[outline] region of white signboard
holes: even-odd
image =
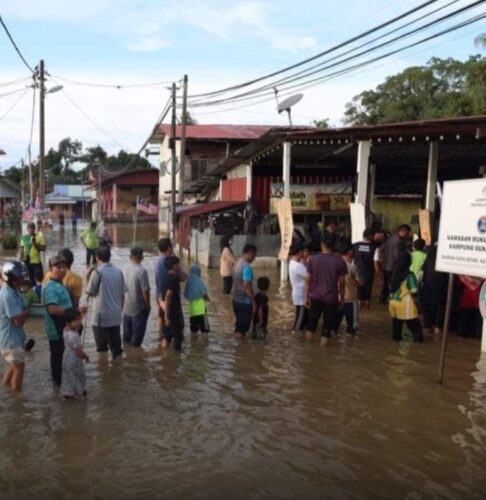
[[[363,233],[366,228],[365,206],[360,203],[351,203],[350,206],[351,221],[352,239],[352,243],[362,242],[363,238]]]
[[[436,268],[439,271],[456,274],[462,274],[486,279],[486,179],[474,179],[470,180],[444,182]]]

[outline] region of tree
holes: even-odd
[[[367,90],[356,96],[346,105],[345,122],[349,124],[374,124],[427,119],[441,117],[462,116],[486,113],[486,58],[476,55],[463,62],[451,58],[445,59],[433,58],[424,66],[410,67],[398,74],[389,77],[374,90]]]
[[[330,126],[328,117],[323,119],[313,121],[313,125],[317,128],[322,129],[328,129]]]

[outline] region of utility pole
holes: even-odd
[[[45,84],[44,61],[40,59],[39,70],[39,83],[40,97],[39,120],[40,125],[39,146],[39,209],[44,209],[45,185],[45,115],[44,111],[45,97]]]
[[[98,173],[97,171],[98,177],[98,217],[97,217],[99,222],[102,223],[103,219],[102,192],[101,187],[102,189],[101,180],[101,163],[98,162]]]
[[[184,74],[183,81],[183,96],[182,107],[181,130],[180,146],[179,167],[179,182],[178,201],[181,205],[183,203],[184,195],[185,161],[186,139],[187,111],[187,102],[188,80],[188,76]]]
[[[176,224],[176,178],[177,172],[176,165],[177,161],[176,154],[176,84],[172,83],[172,111],[171,134],[171,235],[173,244],[175,244]]]

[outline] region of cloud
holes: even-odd
[[[157,36],[150,36],[146,37],[140,37],[137,41],[126,44],[127,48],[132,51],[137,52],[151,52],[159,50],[167,47],[171,45],[171,42],[161,37]]]

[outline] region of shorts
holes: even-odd
[[[180,351],[181,349],[183,338],[183,334],[184,326],[180,324],[176,324],[169,327],[165,326],[163,328],[163,335],[165,340],[170,344],[173,342],[174,346],[174,349]]]
[[[111,327],[101,327],[93,325],[92,327],[97,349],[97,352],[106,352],[111,351],[113,358],[115,358],[121,355],[123,351],[121,346],[121,342],[120,325],[115,326]]]
[[[0,353],[3,357],[7,363],[16,365],[25,363],[25,351],[23,347],[18,347],[13,349],[4,349],[0,350]]]
[[[245,335],[250,329],[252,324],[253,314],[253,308],[252,304],[241,303],[233,301],[233,309],[235,317],[235,333],[239,333]]]
[[[311,299],[311,303],[309,313],[308,331],[315,332],[319,321],[323,314],[324,318],[321,336],[329,338],[331,336],[331,332],[337,330],[339,326],[339,321],[340,319],[338,305],[337,303],[330,303],[321,301],[317,299]]]
[[[210,328],[208,320],[207,314],[202,315],[194,316],[190,317],[190,331],[193,333],[199,333],[197,332],[205,333],[210,333]]]
[[[357,292],[358,296],[358,300],[363,301],[370,301],[372,293],[373,281],[370,281],[361,286],[358,286]]]

